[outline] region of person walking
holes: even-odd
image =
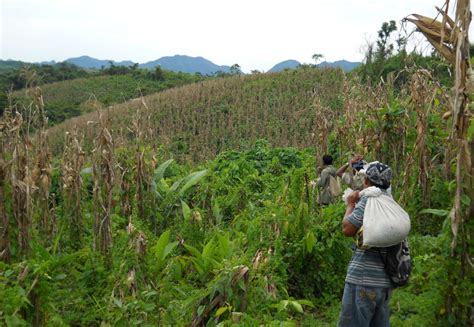
[[[355,155],[350,159],[348,163],[347,163],[342,166],[337,170],[336,175],[340,177],[343,183],[353,190],[362,190],[364,186],[364,175],[360,172],[363,168],[366,163],[363,159],[363,155]]]
[[[342,231],[345,236],[357,236],[358,240],[351,260],[348,267],[342,301],[342,305],[338,327],[383,327],[390,326],[388,305],[392,289],[392,283],[384,268],[384,263],[382,259],[387,253],[385,248],[364,248],[360,230],[364,221],[364,213],[368,198],[366,195],[360,196],[359,191],[355,191],[348,197],[346,211],[342,223]],[[371,164],[365,169],[364,188],[372,186],[379,188],[381,192],[388,195],[387,190],[390,186],[392,175],[390,167],[382,163],[376,162]]]
[[[331,203],[335,202],[336,198],[332,192],[331,193],[330,180],[332,178],[336,179],[336,169],[332,166],[333,160],[332,156],[328,155],[324,155],[322,158],[323,163],[323,167],[318,167],[318,172],[320,175],[315,184],[320,188],[320,192],[318,200],[318,203],[322,205],[327,205]]]

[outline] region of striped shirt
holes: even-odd
[[[392,287],[390,280],[384,269],[384,264],[381,257],[386,255],[386,250],[383,248],[368,248],[366,249],[357,247],[349,264],[345,281],[352,284],[364,286],[388,288]],[[365,208],[368,198],[367,196],[362,196],[358,203],[356,205],[353,212],[346,218],[350,223],[359,229],[363,224],[363,219]],[[388,194],[386,191],[382,190],[384,193]]]

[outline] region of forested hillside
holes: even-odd
[[[199,76],[180,73],[159,70],[152,72],[141,71],[127,72],[120,74],[104,74],[100,76],[89,76],[86,78],[79,78],[60,82],[50,83],[41,86],[45,109],[50,125],[57,124],[69,118],[75,117],[88,112],[95,111],[99,108],[107,107],[113,104],[121,103],[138,97],[201,80],[203,78]],[[12,99],[20,110],[27,112],[29,107],[34,105],[24,88],[12,94]]]
[[[304,66],[279,73],[227,76],[181,86],[106,108],[108,92],[86,99],[93,111],[50,128],[48,124],[48,102],[55,98],[78,97],[58,84],[28,88],[24,100],[12,101],[0,119],[0,323],[9,326],[258,326],[336,326],[347,267],[351,256],[353,239],[343,236],[340,224],[346,208],[342,200],[324,207],[317,204],[316,169],[323,154],[333,154],[336,166],[345,164],[353,153],[362,154],[367,161],[379,160],[393,167],[392,194],[411,216],[410,245],[413,269],[408,285],[394,290],[390,301],[392,326],[468,326],[472,321],[472,297],[474,286],[472,263],[473,197],[474,184],[472,166],[474,126],[469,100],[474,88],[468,78],[469,45],[461,32],[467,27],[457,18],[458,30],[452,29],[444,62],[439,56],[410,60],[415,57],[402,52],[392,54],[379,46],[373,58],[351,75],[337,69]],[[413,24],[428,24],[431,32],[441,27],[416,16]],[[450,67],[454,83],[445,83],[444,70],[438,67]],[[432,67],[420,67],[419,62],[432,63]]]

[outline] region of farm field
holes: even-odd
[[[337,326],[346,273],[356,238],[343,236],[342,221],[347,209],[341,197],[329,205],[319,205],[318,171],[323,155],[332,154],[336,169],[344,165],[357,153],[367,161],[387,162],[393,171],[391,195],[410,214],[411,228],[408,238],[413,269],[408,284],[392,290],[390,301],[390,326],[470,326],[473,321],[474,274],[472,265],[474,210],[474,121],[471,101],[473,92],[470,47],[464,29],[468,15],[458,16],[452,21],[445,17],[445,24],[458,24],[446,40],[439,24],[421,16],[410,18],[438,52],[428,56],[385,48],[383,29],[374,55],[350,74],[338,68],[323,68],[310,64],[274,73],[234,73],[212,78],[164,71],[165,78],[141,83],[127,75],[99,76],[42,84],[31,82],[11,96],[0,117],[0,326]]]

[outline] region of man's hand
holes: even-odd
[[[363,156],[361,155],[356,155],[354,156],[350,159],[349,164],[352,165],[354,163],[359,161],[363,159]]]
[[[354,207],[359,200],[360,199],[360,195],[359,191],[354,191],[348,196],[347,200],[347,204]]]
[[[316,169],[318,174],[320,174],[322,172],[323,168],[324,167],[318,166],[320,167],[316,167],[318,168]]]

